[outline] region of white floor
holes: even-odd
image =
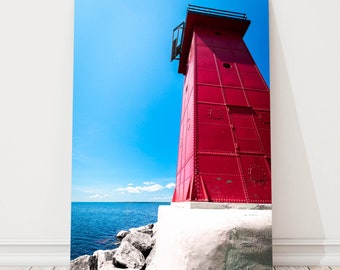
[[[0,266],[0,270],[69,270],[69,267],[65,266],[39,266],[41,267],[33,266]],[[275,266],[274,268],[273,266],[273,270],[340,270],[340,266]]]
[[[0,270],[69,270],[69,267],[67,266],[0,266]]]
[[[340,267],[338,266],[274,266],[273,269],[278,270],[340,270]]]

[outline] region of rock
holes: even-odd
[[[106,270],[115,269],[113,263],[113,255],[116,253],[117,249],[112,249],[114,250],[98,250],[93,253],[93,256],[97,258],[97,264],[98,270]]]
[[[228,249],[226,261],[228,267],[227,269],[272,269],[272,264],[271,227],[264,228],[261,230],[256,230],[248,228],[241,227],[235,228],[227,233],[227,245],[228,243],[227,251]]]
[[[99,269],[102,270],[120,270],[118,269],[122,270],[120,269],[129,270],[136,270],[132,268],[122,268],[114,266],[115,265],[110,266],[106,265],[108,266],[105,266]]]
[[[103,266],[103,267],[99,269],[101,270],[117,270],[121,269],[128,270],[136,270],[132,268],[122,268],[114,266],[115,265],[110,266],[106,265],[108,266]]]
[[[136,228],[132,228],[128,230],[132,233],[133,232],[139,232],[148,234],[152,236],[153,234],[153,230],[154,224],[150,224]]]
[[[86,270],[90,269],[89,262],[89,255],[83,255],[85,256],[81,256],[71,261],[71,262],[70,266],[71,270]]]
[[[145,263],[145,259],[142,253],[131,244],[130,242],[126,241],[122,241],[121,245],[120,246],[117,250],[113,257],[113,262],[116,267],[125,268],[141,269],[144,267]]]
[[[89,261],[90,266],[90,270],[95,270],[99,269],[97,267],[97,258],[93,256],[90,256]]]
[[[152,240],[152,246],[154,246],[156,242],[157,236],[157,231],[158,227],[157,223],[155,223],[153,228],[152,231],[153,229]]]
[[[100,268],[97,269],[100,270],[113,270],[120,269],[122,268],[118,268],[116,267],[112,264],[110,265],[104,265]]]
[[[137,249],[142,252],[145,257],[147,257],[149,254],[153,246],[153,244],[151,236],[149,234],[143,233],[137,231],[131,233],[124,238],[122,242],[128,242],[131,244]]]
[[[74,260],[72,260],[70,266],[71,270],[97,270],[97,258],[93,256],[88,255],[84,255],[79,257]]]
[[[117,233],[116,238],[120,241],[121,244],[119,248],[111,250],[98,250],[91,255],[85,255],[77,258],[71,262],[71,270],[108,270],[121,269],[123,268],[127,270],[132,269],[143,269],[147,266],[149,270],[155,270],[153,260],[155,252],[151,252],[156,242],[156,236],[157,228],[156,224],[150,224],[136,228],[131,228],[129,231],[123,230]],[[148,261],[147,265],[145,264],[147,259]]]
[[[116,236],[117,239],[120,240],[121,240],[129,234],[130,234],[130,231],[122,230],[118,232]]]
[[[154,235],[157,231],[158,229],[158,223],[156,223],[158,222],[154,223],[152,228],[153,232]]]
[[[149,255],[147,256],[146,261],[146,266],[145,270],[157,270],[156,265],[155,259],[156,257],[155,258],[156,250],[156,246],[154,245]]]

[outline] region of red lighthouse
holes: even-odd
[[[172,59],[179,59],[179,72],[186,76],[183,91],[176,185],[173,197],[173,202],[195,201],[214,202],[259,203],[271,203],[270,136],[270,105],[269,90],[243,40],[244,35],[250,23],[245,14],[205,8],[189,5],[186,21],[174,29],[172,47]]]

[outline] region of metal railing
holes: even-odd
[[[171,57],[171,61],[175,60],[179,60],[179,58],[177,58],[180,54],[181,53],[183,37],[185,27],[185,23],[183,22],[177,26],[173,31],[172,38],[172,42]]]
[[[192,12],[196,13],[207,14],[211,15],[227,17],[232,18],[242,19],[246,20],[247,18],[246,14],[242,13],[229,11],[225,10],[221,10],[212,8],[208,8],[199,6],[191,5],[189,3],[188,8],[188,12]]]
[[[206,15],[218,16],[222,17],[238,19],[246,20],[247,18],[246,14],[242,13],[216,9],[212,8],[208,8],[189,4],[188,7],[187,11],[193,13],[201,14]],[[182,49],[183,36],[185,28],[185,24],[183,21],[181,24],[176,27],[173,31],[172,38],[171,59],[171,61],[175,60],[179,60],[179,57],[181,53]]]

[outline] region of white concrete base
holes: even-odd
[[[210,269],[215,270],[224,269],[271,269],[272,261],[272,244],[271,233],[272,219],[271,210],[227,209],[204,209],[176,207],[178,204],[175,206],[160,206],[158,214],[158,225],[156,251],[156,259],[157,269],[168,270],[178,269],[185,270],[206,270]]]
[[[183,208],[194,209],[239,209],[258,210],[270,210],[271,208],[271,204],[260,204],[240,203],[227,203],[197,202],[187,201],[189,202],[173,202],[172,201],[171,206]]]

